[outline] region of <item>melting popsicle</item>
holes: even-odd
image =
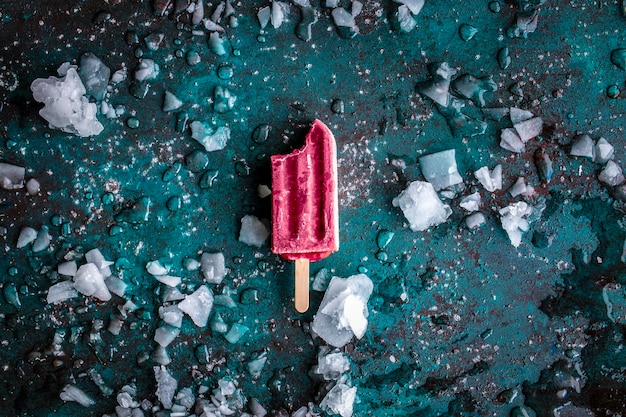
[[[309,304],[309,263],[325,258],[331,253],[337,251],[339,247],[336,147],[334,136],[327,126],[316,119],[306,137],[304,146],[287,155],[275,155],[271,157],[272,175],[272,251],[286,259],[295,261],[295,307],[300,312],[306,312]]]

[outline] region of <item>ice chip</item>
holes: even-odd
[[[30,227],[23,227],[20,232],[17,243],[16,247],[19,249],[27,246],[34,241],[37,237],[37,231]]]
[[[73,277],[74,281],[74,286],[81,294],[88,296],[93,296],[103,301],[107,301],[111,299],[111,295],[104,281],[104,277],[96,265],[92,263],[88,263],[78,268],[76,275]]]
[[[482,213],[478,212],[475,212],[467,217],[465,220],[466,224],[469,229],[475,229],[479,227],[486,222],[485,217]]]
[[[525,143],[531,139],[541,134],[543,127],[543,119],[539,117],[535,117],[530,119],[522,121],[518,123],[514,124],[514,128],[522,142]]]
[[[171,409],[173,404],[173,400],[177,387],[177,381],[173,378],[165,367],[164,365],[153,367],[157,384],[156,395],[159,400],[165,409]]]
[[[265,224],[256,217],[251,215],[245,215],[241,220],[241,226],[239,240],[240,241],[251,246],[261,247],[269,236],[269,231]]]
[[[520,138],[515,129],[511,128],[502,129],[501,136],[500,146],[505,149],[515,153],[520,153],[524,152],[525,148],[524,142]]]
[[[464,182],[458,171],[454,148],[420,157],[419,161],[423,174],[427,181],[431,183],[436,191]]]
[[[81,56],[78,73],[86,90],[86,94],[91,96],[98,101],[103,100],[106,92],[111,70],[102,62],[102,60],[92,53],[86,53]]]
[[[520,109],[516,107],[511,107],[509,113],[511,121],[513,125],[523,122],[530,119],[534,117],[533,113],[527,110]]]
[[[474,172],[475,176],[488,192],[493,192],[502,188],[502,166],[499,164],[491,171],[485,166]]]
[[[226,273],[225,263],[225,259],[223,253],[203,253],[201,259],[201,263],[202,273],[205,281],[209,283],[216,284],[220,284],[222,281]]]
[[[69,276],[73,277],[76,273],[78,268],[77,265],[76,261],[68,261],[62,263],[58,265],[57,270],[58,273],[62,275]]]
[[[400,207],[409,222],[411,230],[416,231],[423,231],[431,227],[445,222],[451,213],[450,207],[442,203],[435,191],[431,183],[420,181],[414,181],[397,197],[393,199],[392,203],[394,207]]]
[[[192,138],[198,141],[209,152],[220,150],[225,148],[228,140],[230,137],[230,130],[227,126],[221,127],[214,131],[209,124],[198,121],[193,121],[190,126],[192,133]]]
[[[172,111],[177,110],[181,107],[182,107],[183,103],[178,97],[169,91],[165,91],[163,104],[162,109],[163,111],[168,112]]]
[[[598,180],[603,183],[609,186],[616,186],[621,184],[625,180],[622,169],[618,164],[611,160],[609,160],[604,168],[598,176]]]
[[[338,383],[328,392],[320,404],[321,408],[328,411],[332,415],[337,414],[343,417],[351,417],[353,413],[353,407],[356,397],[357,387],[350,387],[343,383]]]
[[[605,138],[601,138],[596,142],[595,149],[595,153],[593,157],[593,162],[602,164],[606,163],[613,158],[614,152],[614,148]]]
[[[424,0],[393,0],[396,2],[401,4],[405,6],[410,10],[412,14],[417,15],[419,14],[424,5]]]
[[[470,212],[473,212],[478,210],[481,202],[481,198],[480,193],[476,192],[474,193],[469,195],[463,198],[460,203],[460,207],[461,207]]]
[[[340,27],[347,27],[352,28],[356,26],[356,23],[353,15],[343,8],[342,7],[338,7],[334,9],[331,13],[335,24]]]
[[[516,202],[499,210],[502,226],[514,247],[518,247],[521,243],[522,233],[528,231],[529,225],[527,218],[531,214],[533,210],[531,206],[524,202]]]
[[[575,156],[579,156],[584,157],[593,158],[595,154],[595,145],[592,139],[589,135],[583,134],[575,137],[570,150],[570,155]]]
[[[11,190],[23,188],[24,186],[25,168],[18,166],[6,163],[0,162],[0,188],[7,190]]]
[[[183,312],[175,305],[172,305],[164,307],[163,306],[159,308],[159,317],[166,323],[172,326],[179,328],[182,326]]]
[[[95,401],[89,397],[86,393],[74,385],[68,383],[62,390],[59,395],[61,400],[66,401],[72,401],[76,402],[85,407],[89,407],[95,405]]]
[[[318,354],[318,365],[315,367],[314,372],[323,376],[325,380],[329,381],[332,380],[336,380],[340,378],[342,374],[346,373],[350,368],[350,363],[347,357],[341,352],[324,353],[327,351],[324,349]]]
[[[155,330],[154,341],[158,343],[160,346],[165,347],[169,346],[173,341],[180,333],[180,329],[177,327],[167,325],[159,327]]]
[[[48,304],[57,304],[72,298],[78,297],[78,292],[75,290],[73,281],[63,281],[53,285],[49,288],[46,300]]]
[[[139,63],[134,72],[134,76],[137,81],[143,81],[155,79],[158,75],[160,70],[158,65],[151,59],[143,58]]]
[[[201,285],[194,293],[187,295],[183,301],[178,304],[178,308],[189,316],[197,327],[205,327],[212,309],[214,299],[212,291],[205,285]]]

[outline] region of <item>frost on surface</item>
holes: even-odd
[[[263,222],[256,217],[251,215],[245,215],[241,220],[241,226],[239,240],[240,241],[251,246],[261,247],[269,236],[269,231]]]
[[[359,274],[347,278],[333,277],[331,280],[311,327],[313,331],[332,346],[341,347],[347,343],[355,336],[360,339],[365,333],[368,322],[368,315],[367,302],[373,290],[373,283],[365,274]]]
[[[201,285],[194,293],[187,295],[183,301],[178,304],[178,308],[189,316],[197,327],[205,327],[206,325],[213,306],[214,297],[212,291],[205,285]]]
[[[431,183],[436,191],[464,182],[458,171],[454,149],[451,149],[423,156],[419,160],[422,172],[427,181]]]
[[[165,367],[161,365],[153,367],[157,384],[156,395],[159,400],[165,409],[171,409],[173,404],[173,400],[177,386],[177,381],[169,373]]]
[[[11,190],[23,188],[24,186],[25,168],[11,164],[0,162],[0,188],[7,190]]]
[[[442,203],[435,191],[431,183],[420,181],[414,181],[397,197],[393,199],[392,203],[394,207],[400,207],[409,222],[411,230],[416,231],[423,231],[431,227],[445,222],[452,212],[449,206]]]
[[[95,103],[90,103],[85,95],[86,90],[75,68],[69,68],[65,76],[61,78],[53,77],[35,79],[30,87],[36,101],[45,105],[38,113],[49,123],[50,127],[81,136],[86,137],[97,135],[102,132],[103,127],[96,117],[97,107]]]

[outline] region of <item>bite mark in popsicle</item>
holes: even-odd
[[[336,147],[334,136],[327,126],[316,119],[306,137],[304,146],[287,155],[275,155],[271,157],[272,175],[272,251],[286,259],[296,261],[295,304],[298,312],[304,312],[308,309],[309,273],[309,262],[320,260],[337,251],[339,246]]]

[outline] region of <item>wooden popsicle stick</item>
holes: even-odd
[[[295,307],[298,312],[303,313],[307,311],[309,307],[309,259],[297,259],[295,262]]]

